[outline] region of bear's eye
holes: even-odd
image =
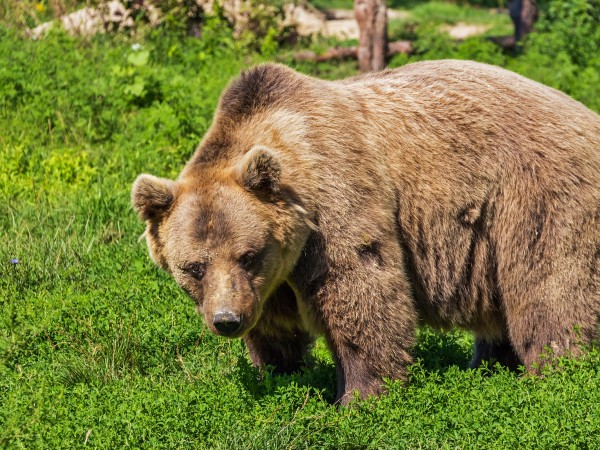
[[[251,269],[252,269],[256,260],[256,253],[253,251],[248,251],[241,256],[239,260],[240,265],[243,269],[247,271]]]
[[[199,281],[204,277],[206,270],[206,263],[195,262],[193,263],[189,263],[182,269],[186,272]]]

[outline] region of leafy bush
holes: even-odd
[[[273,35],[263,41],[261,56],[233,37],[232,30],[217,17],[206,22],[201,39],[187,38],[176,27],[150,31],[140,42],[130,37],[107,35],[81,41],[56,31],[42,41],[23,40],[15,31],[0,26],[0,319],[0,448],[72,448],[87,445],[97,448],[159,447],[232,448],[596,448],[600,446],[600,350],[592,349],[581,359],[564,361],[538,378],[511,373],[499,367],[467,370],[473,338],[459,330],[439,335],[426,327],[419,332],[409,383],[389,382],[389,394],[345,409],[330,406],[335,394],[335,368],[324,341],[317,341],[312,366],[290,376],[277,376],[251,368],[243,343],[221,339],[208,333],[191,304],[171,278],[154,267],[138,237],[143,228],[129,206],[129,186],[141,171],[174,178],[209,126],[218,97],[228,80],[246,66],[276,52]],[[511,67],[551,84],[560,83],[590,106],[598,99],[593,48],[583,46],[588,36],[596,36],[593,25],[573,32],[581,42],[555,59],[552,52],[559,50],[559,27],[598,19],[581,6],[585,20],[572,18],[566,10],[557,9],[556,20],[541,23],[540,33],[548,33],[544,43],[533,35],[524,54],[512,58],[485,40],[471,39],[457,44],[427,29],[418,30],[417,55],[395,59],[396,65],[425,58],[451,57],[477,59]],[[355,72],[354,62],[339,64],[302,63],[296,66],[319,76],[340,77]]]
[[[508,66],[514,70],[563,91],[586,104],[591,108],[600,112],[600,2],[596,0],[552,0],[547,13],[536,26],[536,31],[527,38],[524,54]]]
[[[550,4],[547,14],[543,16],[536,26],[536,33],[532,34],[527,46],[528,51],[551,56],[563,53],[567,55],[572,64],[582,67],[600,64],[600,0],[554,0]]]

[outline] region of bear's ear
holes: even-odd
[[[174,200],[175,190],[175,182],[170,180],[153,176],[151,175],[143,174],[138,176],[132,187],[131,198],[133,206],[143,220],[152,220],[160,218],[169,208]]]
[[[248,152],[244,156],[236,168],[238,178],[243,187],[249,191],[256,193],[261,193],[269,195],[275,194],[279,191],[281,172],[281,166],[276,155],[271,149],[261,146],[255,146]]]

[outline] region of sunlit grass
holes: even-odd
[[[498,368],[467,369],[473,339],[465,332],[437,333],[427,328],[420,330],[408,383],[390,382],[388,395],[345,409],[330,405],[335,397],[335,369],[325,342],[317,341],[310,366],[291,376],[278,376],[252,368],[241,340],[225,340],[209,333],[191,303],[169,276],[151,264],[144,243],[137,242],[143,228],[129,205],[129,186],[141,171],[174,178],[209,125],[220,92],[233,75],[264,56],[236,47],[227,31],[213,24],[203,41],[157,31],[141,43],[147,57],[133,57],[135,38],[104,36],[82,42],[58,32],[36,43],[0,26],[0,360],[0,447],[5,448],[191,448],[569,448],[596,448],[600,446],[600,351],[592,350],[579,360],[565,361],[541,377],[524,376]],[[486,41],[475,39],[459,44],[416,29],[417,54],[394,63],[444,56],[471,58],[517,67],[522,73],[541,74],[549,83],[559,76],[589,105],[598,100],[594,73],[565,79],[550,63],[541,68],[534,62],[548,60],[541,54],[511,58]],[[284,60],[305,72],[330,79],[355,74],[355,62],[321,64],[292,62],[287,48]]]

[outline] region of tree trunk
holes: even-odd
[[[515,28],[515,40],[518,41],[524,37],[527,34],[532,31],[533,25],[537,17],[537,9],[536,0],[512,0],[509,4],[509,12]]]
[[[521,36],[525,35],[532,31],[533,25],[537,17],[537,6],[535,0],[523,0],[520,18],[521,20]]]
[[[355,17],[359,26],[359,39],[358,58],[360,70],[364,72],[381,70],[385,67],[387,50],[387,9],[385,0],[355,0],[354,7]]]

